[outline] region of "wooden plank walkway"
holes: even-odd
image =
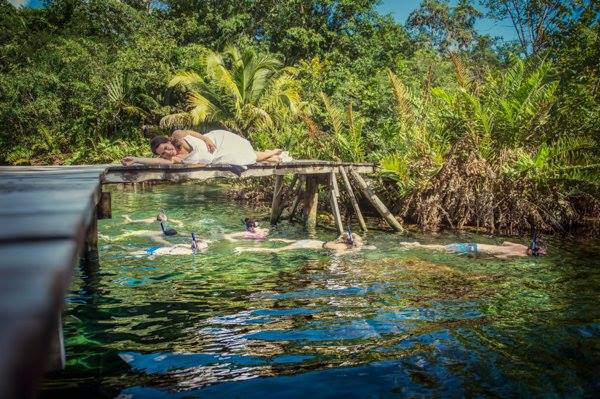
[[[147,181],[165,181],[178,182],[190,180],[205,180],[217,178],[246,178],[293,174],[297,175],[316,174],[328,174],[335,171],[341,167],[351,167],[358,173],[372,173],[376,170],[373,164],[348,163],[313,160],[298,160],[275,165],[261,164],[250,165],[238,175],[233,168],[227,165],[200,166],[188,165],[160,165],[150,166],[146,165],[122,166],[108,165],[103,179],[103,183],[135,183]]]
[[[252,165],[243,171],[226,165],[201,167],[190,165],[134,166],[125,167],[116,165],[21,167],[0,166],[0,217],[3,223],[0,237],[0,398],[34,397],[44,373],[52,367],[64,362],[61,315],[75,265],[91,243],[96,243],[97,211],[102,194],[101,189],[102,184],[154,181],[169,181],[204,180],[216,178],[246,178],[278,175],[279,189],[275,190],[272,219],[276,222],[281,214],[282,176],[288,174],[300,175],[298,189],[292,188],[297,194],[296,205],[301,202],[301,194],[308,214],[306,222],[308,226],[316,222],[317,190],[320,181],[329,179],[330,184],[335,183],[335,174],[346,169],[354,174],[374,173],[374,165],[305,160],[275,165]],[[335,197],[331,200],[337,205],[338,188],[332,188]],[[341,217],[337,227],[342,232]],[[305,183],[304,193],[300,183]]]
[[[0,230],[0,355],[0,398],[34,397],[43,374],[52,366],[50,362],[61,362],[61,352],[51,349],[59,342],[58,335],[61,331],[60,316],[64,306],[64,299],[70,284],[74,266],[83,248],[87,229],[95,219],[96,204],[100,193],[100,177],[106,167],[69,167],[65,168],[45,167],[0,167],[0,218],[4,227]],[[52,351],[59,356],[52,360]]]

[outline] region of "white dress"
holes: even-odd
[[[217,164],[226,164],[242,166],[253,164],[257,161],[256,154],[249,141],[240,136],[225,130],[214,130],[204,134],[215,142],[216,146],[215,152],[211,154],[208,150],[205,142],[191,135],[184,137],[184,140],[192,147],[192,151],[183,159],[183,163],[188,164],[195,164],[199,163],[212,165]]]

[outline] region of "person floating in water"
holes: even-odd
[[[446,245],[432,244],[421,244],[418,242],[401,242],[400,246],[411,248],[422,248],[461,254],[475,254],[479,253],[494,256],[498,258],[505,259],[511,257],[520,257],[546,255],[546,249],[538,246],[535,240],[530,246],[506,241],[499,245],[495,245],[475,243],[454,243]]]
[[[241,232],[232,233],[224,235],[225,239],[232,242],[242,240],[266,240],[268,235],[269,231],[268,229],[260,228],[258,223],[254,220],[249,218],[245,218],[242,222],[245,227],[245,231]]]
[[[167,222],[178,227],[183,227],[183,222],[173,219],[169,219],[166,214],[166,212],[161,210],[157,215],[156,218],[135,219],[131,219],[130,215],[121,215],[125,220],[125,224],[152,224],[156,222],[161,222],[165,223]]]
[[[210,241],[206,240],[198,240],[195,234],[192,233],[191,245],[189,244],[179,244],[162,247],[160,246],[154,246],[142,251],[136,251],[131,254],[135,256],[145,256],[147,255],[152,257],[156,256],[175,255],[192,255],[197,253],[207,251]]]
[[[149,230],[129,231],[122,234],[112,239],[106,236],[101,236],[108,241],[116,242],[133,237],[140,237],[147,238],[154,242],[163,246],[172,246],[172,244],[163,237],[168,236],[173,236],[177,235],[177,231],[175,229],[168,227],[167,223],[169,220],[165,211],[160,211],[156,218],[156,219],[131,220],[128,215],[125,218],[127,223],[150,223],[159,222],[160,226],[160,231]],[[150,220],[150,222],[146,221]]]
[[[289,245],[278,248],[266,248],[244,247],[237,247],[233,250],[238,254],[244,252],[263,252],[274,253],[286,251],[309,249],[320,250],[322,249],[333,250],[339,253],[341,252],[354,251],[365,249],[375,249],[375,246],[365,246],[361,237],[357,234],[353,234],[349,232],[344,232],[338,239],[331,241],[323,241],[310,239],[298,240],[291,240],[279,239],[278,241],[289,243]]]

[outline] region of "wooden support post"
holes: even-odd
[[[97,252],[98,242],[98,236],[97,219],[95,213],[93,214],[92,220],[86,234],[86,238],[85,247],[87,253],[92,252]]]
[[[316,232],[316,224],[318,201],[318,181],[316,176],[312,175],[306,175],[306,185],[304,195],[304,210],[306,218],[306,228],[308,232],[312,235]]]
[[[345,170],[342,166],[339,169],[341,175],[347,192],[350,198],[351,203],[357,218],[360,226],[363,232],[367,232],[367,227],[358,203]]]
[[[270,221],[271,225],[276,225],[281,215],[283,209],[281,205],[282,205],[283,184],[283,180],[284,176],[282,175],[277,175],[275,179],[275,184],[272,202],[271,210],[271,214]]]
[[[289,221],[293,220],[296,211],[298,206],[299,205],[302,198],[302,189],[304,181],[304,177],[300,176],[298,179],[298,185],[296,190],[296,194],[293,202],[289,216]]]
[[[48,365],[48,371],[55,371],[64,369],[66,362],[66,355],[64,343],[63,327],[62,318],[62,314],[58,313],[57,329],[54,335],[50,344],[50,362]]]
[[[339,234],[343,234],[344,230],[339,207],[338,203],[339,191],[336,177],[335,172],[331,171],[329,175],[329,181],[330,199],[331,207],[335,223]]]
[[[395,231],[399,232],[403,232],[404,230],[400,223],[398,221],[391,213],[383,203],[376,195],[361,176],[356,172],[350,168],[350,172],[351,174],[358,184],[361,190],[365,196],[380,214]]]
[[[98,219],[108,219],[112,218],[111,192],[101,192],[101,196],[96,209],[97,210],[96,214]]]

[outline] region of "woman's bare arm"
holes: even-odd
[[[171,138],[172,139],[182,140],[184,137],[189,135],[197,138],[205,142],[207,148],[210,153],[214,153],[217,147],[214,141],[210,138],[206,136],[192,130],[177,130],[172,133]]]
[[[122,159],[122,164],[125,166],[129,166],[134,164],[151,165],[170,165],[176,163],[181,163],[180,159],[176,157],[170,160],[161,158],[150,158],[140,157],[128,156]]]

